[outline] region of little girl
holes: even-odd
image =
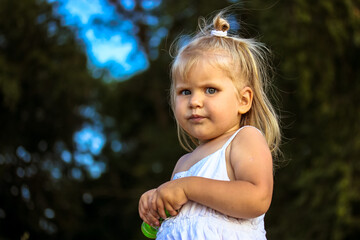
[[[172,69],[171,104],[177,122],[179,139],[183,147],[190,152],[179,159],[173,171],[172,180],[163,184],[157,188],[148,191],[141,196],[139,203],[139,215],[149,225],[160,226],[159,217],[165,219],[156,235],[158,239],[266,239],[266,233],[264,229],[264,215],[270,206],[273,188],[273,169],[272,156],[278,152],[280,133],[277,117],[265,93],[268,78],[266,72],[265,49],[261,43],[228,34],[229,24],[220,12],[213,20],[213,28],[206,27],[185,46],[180,49],[173,63]],[[167,219],[164,209],[173,216]],[[195,149],[190,148],[195,144]]]

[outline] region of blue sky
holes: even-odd
[[[71,27],[79,41],[83,43],[85,47],[85,52],[88,58],[88,63],[89,69],[97,78],[97,69],[107,69],[110,74],[103,80],[108,81],[121,81],[130,80],[131,76],[147,69],[149,65],[148,57],[139,46],[136,39],[136,26],[128,19],[121,19],[114,6],[108,4],[107,0],[46,0],[50,3],[54,3],[54,14],[57,14],[62,20],[63,25]],[[103,125],[101,117],[96,111],[94,106],[83,106],[79,112],[87,121],[80,130],[74,134],[73,139],[77,149],[72,153],[63,147],[59,147],[62,160],[67,163],[74,161],[76,167],[72,169],[72,176],[80,181],[83,177],[80,168],[86,168],[93,178],[98,178],[106,169],[106,163],[95,160],[100,154],[106,142],[109,142],[111,147],[114,152],[118,152],[122,150],[122,143],[117,139],[106,139],[103,130]],[[157,7],[161,4],[161,0],[143,0],[139,3],[144,12],[139,16],[142,22],[151,26],[156,26],[159,19],[151,14],[151,10]],[[158,52],[157,48],[162,40],[167,34],[167,28],[161,27],[156,30],[152,35],[149,41],[150,51],[148,56],[152,59],[157,57]],[[50,170],[53,178],[57,179],[61,178],[61,170],[58,166],[54,166],[49,163],[45,167]],[[132,11],[135,7],[135,0],[118,0],[126,11]],[[26,157],[26,151],[20,148],[18,152]],[[117,24],[108,24],[114,22],[114,19]],[[99,24],[99,21],[105,24]]]
[[[136,40],[135,34],[133,30],[135,27],[131,21],[127,20],[120,20],[118,26],[98,25],[94,24],[94,19],[100,19],[105,23],[115,19],[119,20],[119,15],[117,14],[114,6],[108,4],[106,0],[49,0],[49,2],[54,2],[58,3],[58,7],[55,12],[63,18],[63,24],[74,27],[77,33],[77,37],[84,42],[86,49],[86,53],[88,57],[90,69],[95,68],[99,68],[108,69],[111,75],[109,79],[116,80],[124,80],[141,71],[145,70],[149,65],[148,60],[146,55],[139,47]],[[142,2],[142,7],[149,9],[153,8],[159,5],[161,1],[152,1],[146,0]],[[132,10],[135,6],[134,0],[121,0],[122,5],[128,10]]]
[[[72,27],[75,31],[77,37],[85,46],[86,55],[88,56],[89,70],[95,73],[97,69],[107,69],[110,73],[109,79],[113,81],[122,81],[128,79],[135,74],[140,72],[146,70],[149,64],[147,56],[139,47],[137,43],[133,23],[129,20],[120,20],[118,15],[115,10],[114,6],[108,4],[106,0],[47,0],[51,3],[57,3],[57,7],[53,10],[60,16],[64,25]],[[64,162],[70,163],[73,158],[77,167],[72,170],[72,176],[77,179],[82,179],[82,173],[78,167],[85,167],[93,178],[97,178],[106,170],[106,166],[104,162],[95,161],[95,157],[101,153],[102,149],[107,141],[111,141],[110,145],[114,152],[118,152],[122,150],[122,144],[116,139],[107,139],[103,133],[103,124],[101,121],[101,116],[96,112],[94,107],[89,106],[85,106],[80,109],[80,114],[89,121],[79,131],[74,134],[73,139],[76,146],[76,151],[72,153],[65,149],[61,149],[61,156]],[[141,7],[146,10],[150,10],[158,6],[162,0],[142,0]],[[121,0],[121,3],[127,11],[133,10],[135,6],[135,1],[131,0]],[[55,166],[48,166],[49,169],[55,179],[61,177],[61,170]],[[118,20],[118,25],[102,25],[94,24],[94,19],[98,19],[106,23],[114,19]],[[165,36],[167,32],[160,28],[159,33],[154,35],[159,39],[154,39],[155,43],[160,41],[160,38]],[[156,24],[156,18],[148,14],[145,20],[150,24]],[[19,153],[25,153],[19,148]],[[153,47],[157,47],[156,43]]]

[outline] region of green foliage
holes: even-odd
[[[267,43],[274,48],[277,57],[279,74],[275,81],[282,91],[281,97],[283,108],[285,144],[283,150],[289,159],[288,166],[280,170],[276,175],[275,196],[268,219],[269,225],[269,237],[276,239],[357,239],[360,235],[360,215],[358,206],[360,202],[359,181],[360,166],[358,161],[360,154],[360,130],[357,122],[360,116],[358,105],[360,90],[360,72],[358,66],[358,58],[360,51],[358,36],[360,29],[359,1],[325,1],[313,2],[300,0],[278,3],[271,11],[261,15],[261,22],[257,23]]]
[[[86,58],[74,37],[74,33],[61,25],[58,18],[53,17],[51,5],[44,1],[27,0],[20,3],[9,0],[2,0],[0,6],[0,140],[0,206],[1,210],[0,227],[0,239],[18,239],[25,233],[30,234],[30,239],[47,239],[55,233],[61,232],[60,237],[73,236],[80,226],[77,222],[83,213],[82,191],[79,182],[71,177],[71,172],[75,164],[65,164],[60,157],[63,150],[74,151],[73,136],[74,132],[80,128],[86,120],[78,113],[81,106],[93,104],[98,90],[102,86],[99,80],[94,79],[88,74]],[[59,171],[56,175],[63,176],[54,178],[50,172],[55,169]]]
[[[300,1],[282,1],[269,6],[260,1],[252,1],[241,7],[248,10],[241,15],[248,28],[247,36],[253,36],[260,33],[264,42],[273,50],[276,67],[278,72],[274,80],[279,89],[279,95],[284,137],[283,151],[287,164],[276,173],[274,199],[272,207],[267,217],[268,235],[270,239],[355,239],[359,237],[359,178],[359,165],[357,161],[359,157],[359,127],[356,123],[360,112],[357,106],[360,91],[358,63],[359,49],[359,3],[355,1],[322,1],[318,2]],[[199,16],[206,16],[214,10],[223,8],[224,6],[201,3],[190,3],[182,1],[176,4],[165,1],[162,6],[159,17],[170,19],[170,26],[169,36],[163,48],[168,49],[170,42],[181,34],[193,33]],[[159,78],[165,79],[166,71],[159,71],[160,62],[166,66],[166,62],[157,60],[152,63],[149,72],[163,72],[155,78],[147,78],[148,73],[138,77],[146,81],[157,82]],[[135,80],[123,86],[125,92],[141,85]],[[148,151],[158,151],[154,149],[144,149],[144,155]],[[142,98],[126,97],[132,101]],[[148,177],[139,175],[146,182]],[[168,87],[164,84],[158,90],[162,89]],[[139,121],[135,126],[142,127]]]
[[[137,6],[134,11],[126,11],[118,1],[108,1],[117,6],[120,19],[131,19],[139,27],[138,36],[139,42],[149,55],[158,50],[158,57],[152,59],[148,70],[124,82],[103,83],[89,75],[81,44],[75,40],[74,33],[60,24],[60,20],[53,15],[51,6],[46,1],[24,0],[19,4],[11,0],[0,0],[0,156],[0,239],[7,239],[104,239],[143,239],[140,229],[141,221],[137,213],[138,200],[142,193],[169,179],[176,160],[184,153],[177,141],[175,125],[168,103],[169,65],[172,60],[168,53],[171,42],[181,34],[194,33],[199,16],[206,16],[229,5],[223,1],[163,1],[160,7],[150,11]],[[237,5],[237,12],[245,25],[240,27],[245,36],[258,37],[273,51],[276,71],[274,82],[278,88],[284,137],[283,151],[286,164],[276,172],[273,202],[265,221],[269,239],[358,239],[360,235],[360,164],[360,125],[356,123],[359,118],[360,76],[359,70],[360,42],[360,2],[355,0],[312,1],[302,0],[267,3],[256,0]],[[87,172],[73,161],[65,164],[60,154],[66,149],[73,156],[76,149],[73,140],[74,133],[85,123],[92,121],[78,114],[82,106],[94,106],[101,116],[107,141],[102,153],[94,159],[106,163],[106,172],[98,179],[89,178]],[[161,27],[168,28],[168,34],[158,48],[149,45],[150,37]],[[159,17],[159,25],[153,26],[144,24],[138,14],[151,14]],[[72,169],[79,169],[84,177],[78,181],[71,176]],[[53,177],[50,169],[59,169],[61,177]],[[114,141],[121,144],[121,151],[113,151]],[[55,215],[51,218],[51,209]]]

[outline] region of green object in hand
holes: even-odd
[[[143,222],[141,226],[141,229],[143,233],[146,237],[151,239],[155,239],[157,234],[158,228],[159,227],[153,227],[148,224],[144,222]],[[165,208],[165,210],[166,216],[169,217],[171,216]],[[161,224],[163,220],[161,217],[160,220],[160,224]]]
[[[148,224],[144,222],[143,222],[141,226],[141,229],[143,233],[147,238],[154,239],[156,238],[157,230],[158,232],[158,227],[153,227]]]

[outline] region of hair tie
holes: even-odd
[[[227,35],[227,31],[223,31],[213,30],[211,31],[211,35],[212,35],[220,37],[226,37]]]

